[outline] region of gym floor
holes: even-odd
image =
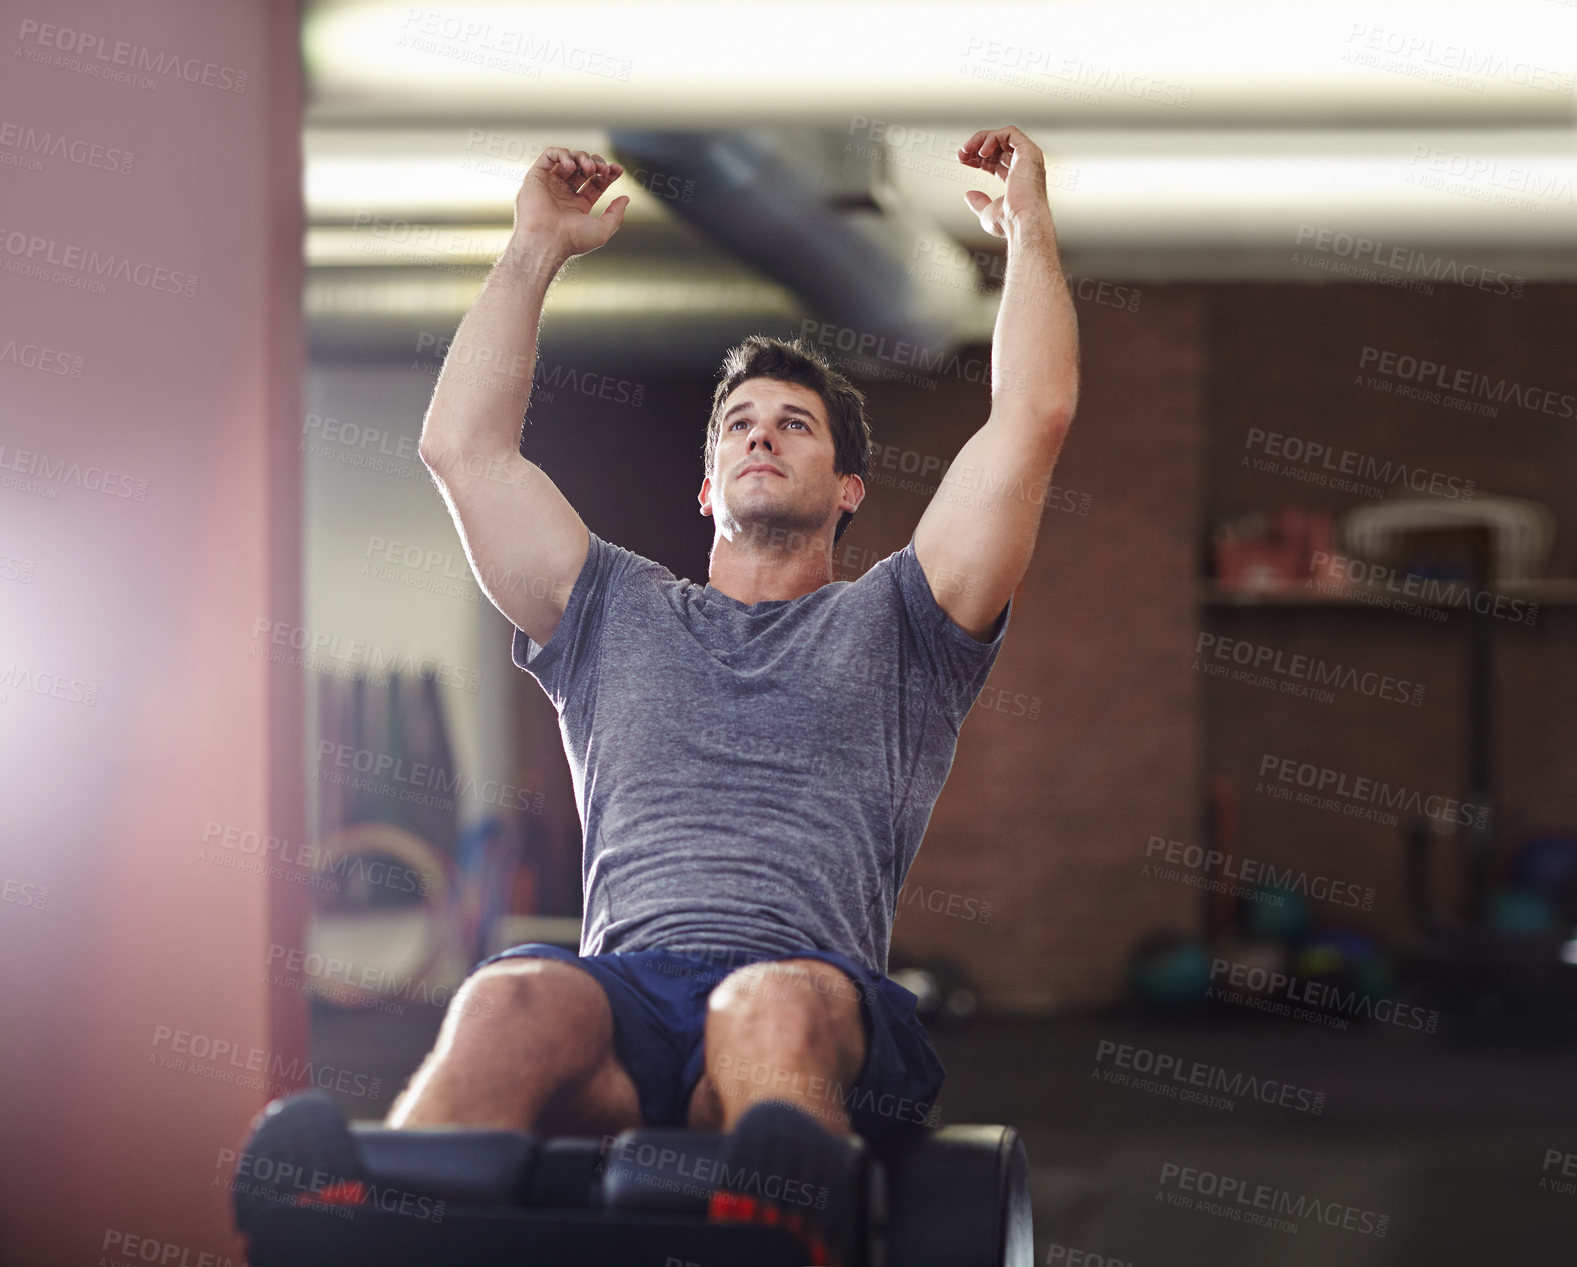
[[[1490,1267],[1570,1261],[1577,1238],[1577,1183],[1544,1166],[1548,1153],[1577,1153],[1577,1096],[1572,1093],[1572,1048],[1476,1045],[1379,1026],[1339,1034],[1276,1020],[1235,1027],[1165,1026],[1114,1015],[1057,1020],[980,1019],[964,1030],[934,1036],[950,1075],[940,1102],[944,1122],[1010,1123],[1022,1132],[1030,1161],[1038,1263],[1053,1267],[1326,1267]],[[341,1100],[351,1118],[380,1118],[433,1042],[442,1014],[434,1007],[407,1007],[403,1014],[318,1007],[313,1014],[314,1061],[379,1077],[378,1094]],[[1219,1071],[1212,1103],[1175,1098],[1159,1087],[1188,1085],[1128,1069],[1129,1085],[1108,1081],[1123,1048],[1133,1068],[1162,1057]],[[1223,1179],[1280,1206],[1280,1226],[1253,1226],[1241,1217],[1256,1208],[1211,1192]],[[1255,1096],[1248,1079],[1276,1079]],[[1384,1236],[1368,1231],[1385,1217]]]

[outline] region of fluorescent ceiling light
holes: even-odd
[[[1577,249],[1577,156],[1570,134],[1557,131],[1411,132],[1317,133],[1313,132],[1091,133],[1052,136],[1047,144],[1049,193],[1061,235],[1071,246],[1154,245],[1285,245],[1287,227],[1306,223],[1407,233],[1422,241],[1493,242],[1538,248]],[[956,229],[962,239],[982,244],[990,241],[973,217],[953,210],[963,202],[954,182],[898,164],[893,173],[900,195]]]
[[[1420,246],[1433,242],[1496,244],[1518,249],[1577,250],[1577,159],[1568,134],[1551,131],[1466,132],[1060,131],[1047,135],[1049,191],[1064,245],[1071,250],[1106,248],[1286,247],[1300,224],[1398,236]],[[416,264],[459,266],[491,263],[507,243],[517,179],[479,175],[473,129],[442,132],[309,132],[307,144],[308,260],[314,266]],[[955,130],[939,125],[888,129],[889,173],[898,199],[964,242],[997,249],[961,198],[964,187],[989,188],[992,181],[954,161]],[[535,153],[552,140],[607,153],[606,133],[487,132],[499,153]],[[629,222],[662,220],[673,213],[626,176],[602,200],[630,193]]]
[[[381,227],[375,222],[359,227],[315,226],[307,228],[305,244],[306,261],[310,267],[367,266],[389,267],[414,266],[465,268],[490,266],[506,250],[511,234],[511,228],[458,224],[432,224],[399,219]]]
[[[769,282],[736,275],[718,279],[677,273],[662,277],[579,276],[549,290],[544,310],[545,317],[594,316],[650,316],[684,320],[704,316],[793,317],[801,312],[801,304],[786,290]],[[397,316],[422,317],[445,313],[457,318],[471,306],[481,285],[480,281],[419,275],[410,277],[318,278],[308,283],[303,306],[309,317]]]
[[[1228,114],[1268,121],[1336,117],[1418,122],[1431,117],[1555,125],[1570,123],[1577,58],[1577,7],[1552,0],[1291,0],[1270,4],[1257,0],[1085,0],[896,4],[875,0],[675,0],[671,2],[412,3],[381,0],[316,5],[303,24],[316,118],[527,115],[538,121],[596,121],[638,126],[734,126],[790,118],[835,121],[861,117],[967,117],[989,122],[1035,114],[1095,124],[1137,118],[1176,126]]]
[[[454,220],[511,218],[514,198],[528,169],[547,145],[608,155],[608,132],[598,129],[555,128],[551,134],[527,134],[520,128],[478,127],[435,129],[306,128],[303,143],[305,197],[311,219],[351,221],[368,214],[398,212]],[[620,190],[633,194],[627,218],[655,216],[644,196],[636,207],[638,190]]]

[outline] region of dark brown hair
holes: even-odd
[[[812,346],[798,341],[792,343],[768,336],[753,334],[725,354],[716,388],[703,451],[706,475],[712,474],[720,432],[720,418],[728,395],[749,378],[767,378],[800,385],[817,392],[824,404],[834,443],[834,473],[839,475],[856,474],[863,480],[868,478],[872,438],[871,426],[865,414],[863,394],[843,375],[833,368]],[[854,515],[846,511],[840,515],[833,538],[836,544]]]

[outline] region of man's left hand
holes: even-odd
[[[1029,221],[1050,217],[1044,156],[1040,148],[1016,126],[978,131],[958,151],[959,162],[1004,179],[1006,186],[1004,194],[994,199],[982,191],[968,189],[964,196],[986,231],[997,237],[1006,237],[1010,227]]]

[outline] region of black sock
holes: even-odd
[[[805,1112],[783,1101],[764,1101],[749,1108],[724,1140],[719,1177],[708,1208],[711,1222],[744,1221],[786,1226],[805,1243],[808,1262],[818,1267],[846,1267],[863,1257],[859,1241],[863,1221],[859,1205],[865,1196],[854,1179],[860,1173],[852,1163],[852,1150],[860,1146],[846,1137],[830,1133]]]

